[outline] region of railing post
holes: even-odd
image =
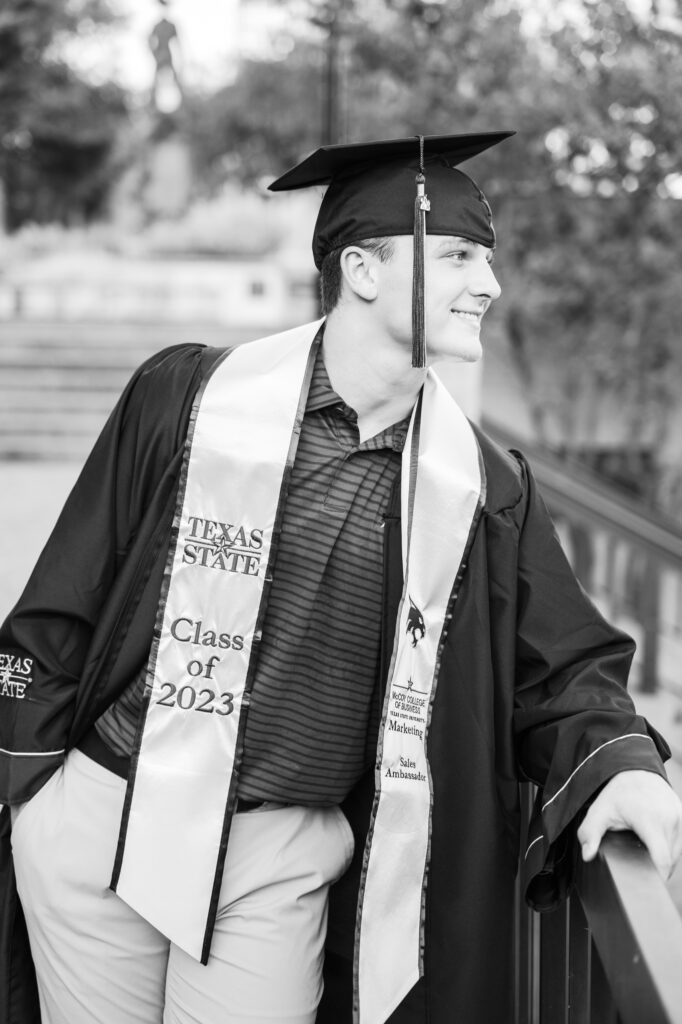
[[[514,1024],[540,1024],[540,916],[530,909],[526,903],[520,885],[520,878],[517,874],[515,897],[515,914],[516,918],[515,939],[515,1017]],[[534,787],[529,784],[523,784],[520,788],[521,826],[522,843],[525,838],[532,811]]]
[[[540,1024],[568,1024],[569,980],[569,958],[568,931],[569,921],[568,904],[565,902],[555,910],[542,915],[540,919]]]
[[[642,673],[640,687],[642,692],[652,694],[657,691],[658,677],[658,652],[660,625],[660,572],[658,561],[647,555],[643,575],[640,611],[642,628],[644,632],[643,643],[643,657],[641,669]]]
[[[578,898],[572,897],[568,900],[569,926],[568,985],[568,1024],[591,1024],[590,1007],[590,996],[592,960],[592,943],[588,925],[582,907]],[[595,1018],[594,1024],[600,1019]]]
[[[590,1011],[590,1020],[595,1024],[620,1024],[613,998],[613,994],[602,963],[597,950],[592,942],[591,947]]]

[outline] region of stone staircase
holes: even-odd
[[[238,328],[221,324],[94,322],[52,322],[17,320],[0,322],[0,459],[82,460],[90,449],[105,419],[134,369],[151,354],[169,345],[191,342],[228,346],[271,333],[272,328]]]

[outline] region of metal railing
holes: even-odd
[[[540,916],[524,908],[520,912],[518,965],[519,973],[516,1024],[680,1024],[682,1020],[682,922],[646,851],[632,833],[611,833],[606,836],[596,862],[580,866],[574,892],[561,908]]]
[[[516,1003],[515,1024],[682,1024],[682,921],[670,895],[644,847],[632,832],[610,833],[605,836],[596,860],[588,864],[579,863],[572,895],[559,909],[538,915],[524,904],[520,888],[517,894],[516,977]],[[530,786],[523,786],[527,818],[531,802]]]
[[[569,899],[555,911],[539,915],[527,907],[517,891],[516,982],[515,1024],[682,1024],[682,918],[645,848],[632,832],[607,833],[595,862],[577,864],[575,884]],[[676,524],[623,497],[592,474],[538,447],[520,442],[507,432],[494,427],[489,431],[506,447],[520,447],[529,458],[541,490],[556,520],[587,532],[593,555],[602,544],[602,581],[582,579],[589,590],[612,610],[624,609],[637,626],[641,645],[640,688],[666,691],[680,700],[678,651],[682,625],[682,604],[677,593],[682,566],[682,529]],[[639,574],[640,601],[632,603],[632,577],[616,570],[625,563],[642,565],[646,571]],[[529,821],[533,787],[523,786],[525,822]]]

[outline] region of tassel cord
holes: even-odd
[[[425,176],[420,172],[417,176],[417,195],[415,199],[413,234],[413,265],[412,322],[413,348],[412,355],[412,367],[423,368],[426,364],[425,331],[424,300],[424,249],[426,229],[426,219],[427,201],[425,195]]]

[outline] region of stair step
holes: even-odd
[[[19,434],[11,438],[0,437],[0,460],[21,461],[27,460],[36,461],[44,461],[61,460],[82,462],[89,453],[96,439],[97,432],[91,435],[55,434],[44,433],[39,436]]]
[[[117,390],[123,388],[131,376],[132,370],[119,367],[64,367],[59,365],[39,366],[9,369],[3,368],[1,376],[2,390],[9,393],[19,387],[36,389],[73,390],[89,389],[95,392]]]
[[[121,348],[66,345],[58,347],[36,344],[26,346],[14,345],[4,345],[0,357],[0,371],[27,370],[58,360],[59,364],[67,368],[73,367],[114,368],[124,367],[133,369],[159,349],[153,347]]]
[[[118,388],[101,388],[97,391],[86,389],[63,388],[58,390],[43,389],[38,392],[34,387],[19,387],[6,390],[0,386],[0,414],[22,413],[29,409],[39,416],[46,411],[71,415],[75,413],[89,411],[100,412],[103,408],[112,408],[120,392]],[[39,403],[36,401],[39,393]]]
[[[35,410],[16,411],[8,415],[0,408],[0,438],[13,437],[20,435],[41,436],[46,433],[67,435],[72,434],[91,434],[100,430],[108,411],[104,409],[84,410],[75,407],[67,412],[58,413],[43,411],[38,415]]]
[[[46,345],[52,348],[64,345],[83,345],[89,348],[112,347],[156,351],[171,345],[186,343],[196,343],[220,346],[236,345],[274,333],[272,326],[250,326],[241,328],[219,324],[213,321],[184,323],[170,322],[165,323],[122,321],[62,321],[22,320],[18,321],[0,321],[0,335],[3,349],[12,341],[24,345]]]

